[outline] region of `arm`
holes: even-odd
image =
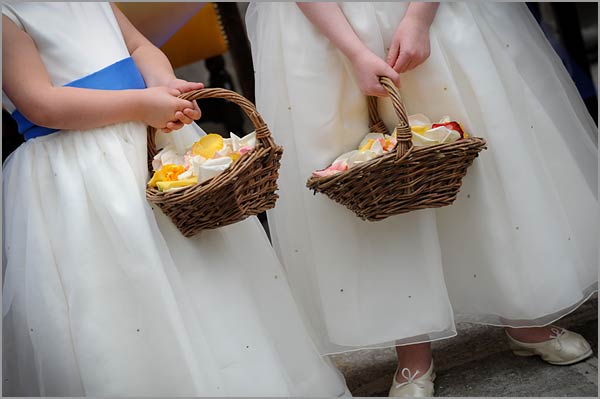
[[[337,3],[297,3],[299,7],[312,24],[316,26],[352,63],[360,87],[364,94],[369,95],[386,96],[386,91],[379,83],[378,76],[388,76],[399,85],[397,73],[388,65],[365,46],[353,30]]]
[[[163,86],[178,90],[179,94],[193,90],[200,89],[204,87],[203,83],[188,82],[184,80],[177,79],[170,63],[166,55],[138,31],[113,2],[111,6],[124,38],[129,52],[134,60],[143,77],[148,87]],[[199,119],[201,114],[196,102],[192,102],[193,106],[175,114],[175,118],[180,122],[173,122],[167,125],[166,131],[175,130],[181,128],[184,123],[189,124],[195,119]],[[188,11],[185,7],[183,11]],[[169,8],[173,5],[167,5]]]
[[[3,15],[2,34],[2,80],[3,90],[24,116],[34,123],[42,126],[59,129],[87,129],[125,121],[142,121],[158,128],[166,127],[168,121],[174,120],[175,112],[192,107],[192,102],[178,99],[174,90],[163,87],[159,87],[142,90],[106,91],[53,86],[35,44],[29,35],[20,29],[8,18]]]
[[[174,72],[167,57],[155,46],[140,33],[129,21],[117,7],[114,3],[110,3],[122,33],[129,52],[134,60],[143,77],[148,87],[161,86],[166,86],[171,81],[176,79]]]
[[[429,29],[433,21],[440,3],[429,3],[411,2],[408,7],[406,12],[395,32],[390,46],[390,50],[387,59],[388,64],[393,67],[396,72],[400,73],[413,69],[425,61],[430,55]]]

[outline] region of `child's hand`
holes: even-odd
[[[189,82],[185,80],[181,79],[172,79],[165,85],[169,88],[179,90],[180,94],[195,90],[198,90],[204,88],[204,84],[199,82]]]
[[[387,92],[379,82],[379,77],[384,76],[388,77],[399,87],[399,74],[391,68],[386,62],[370,51],[365,49],[351,59],[355,74],[357,78],[358,84],[363,94],[370,96],[387,96]]]
[[[387,62],[396,72],[401,73],[414,69],[425,61],[430,56],[429,24],[417,18],[404,17],[395,31],[387,58]]]
[[[176,112],[174,121],[169,122],[163,130],[166,133],[180,129],[185,124],[191,124],[195,120],[201,119],[201,111],[198,106],[196,101],[192,101],[192,108],[185,108],[184,110]],[[204,84],[197,82],[191,82],[181,79],[174,79],[169,81],[166,86],[171,89],[177,90],[180,94],[204,88]]]
[[[185,109],[193,109],[195,104],[190,101],[181,99],[177,97],[180,93],[178,90],[161,86],[148,88],[143,90],[143,95],[141,103],[141,120],[145,123],[153,127],[161,129],[167,132],[183,127],[183,122],[179,121],[176,115],[182,114]]]

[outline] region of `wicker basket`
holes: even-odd
[[[228,90],[216,88],[209,88],[184,93],[180,97],[189,101],[210,98],[221,98],[237,104],[247,115],[256,129],[257,145],[253,150],[243,155],[226,170],[206,181],[178,190],[162,192],[155,188],[146,187],[146,198],[161,209],[173,222],[185,237],[190,237],[205,229],[213,229],[234,223],[267,210],[273,208],[278,197],[276,193],[279,166],[283,150],[273,140],[266,124],[251,102],[237,93]],[[147,144],[148,150],[148,167],[152,174],[152,159],[157,153],[155,142],[156,129],[149,127]]]
[[[413,147],[411,139],[412,135],[405,108],[397,88],[390,79],[384,77],[379,80],[388,92],[399,120],[397,127],[397,149],[335,175],[326,177],[310,177],[307,182],[307,187],[315,192],[320,192],[351,210],[362,219],[372,221],[382,220],[390,216],[426,208],[435,208],[449,205],[453,203],[460,189],[462,180],[473,161],[486,146],[485,140],[477,137],[461,139],[453,143],[434,145],[426,147]],[[378,113],[376,98],[369,96],[368,103],[371,132],[389,133]]]

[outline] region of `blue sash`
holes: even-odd
[[[146,88],[145,82],[132,57],[128,57],[104,68],[98,71],[69,83],[63,86],[91,89],[108,90],[142,89]],[[34,124],[27,119],[16,109],[12,114],[12,116],[18,124],[18,129],[19,133],[23,134],[26,140],[50,134],[59,130],[40,126]]]

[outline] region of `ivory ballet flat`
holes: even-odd
[[[548,363],[555,365],[568,365],[576,363],[585,359],[591,356],[593,352],[588,342],[579,334],[561,328],[551,327],[552,334],[550,340],[545,341],[538,343],[526,343],[518,341],[512,337],[505,331],[509,341],[509,345],[514,354],[518,356],[539,356]]]
[[[433,360],[430,366],[426,373],[417,378],[419,373],[418,369],[413,375],[408,368],[403,368],[401,371],[401,375],[408,381],[399,384],[396,379],[399,369],[399,367],[396,371],[393,378],[392,386],[389,392],[389,397],[433,397],[434,393],[434,381],[436,377],[434,369]]]

